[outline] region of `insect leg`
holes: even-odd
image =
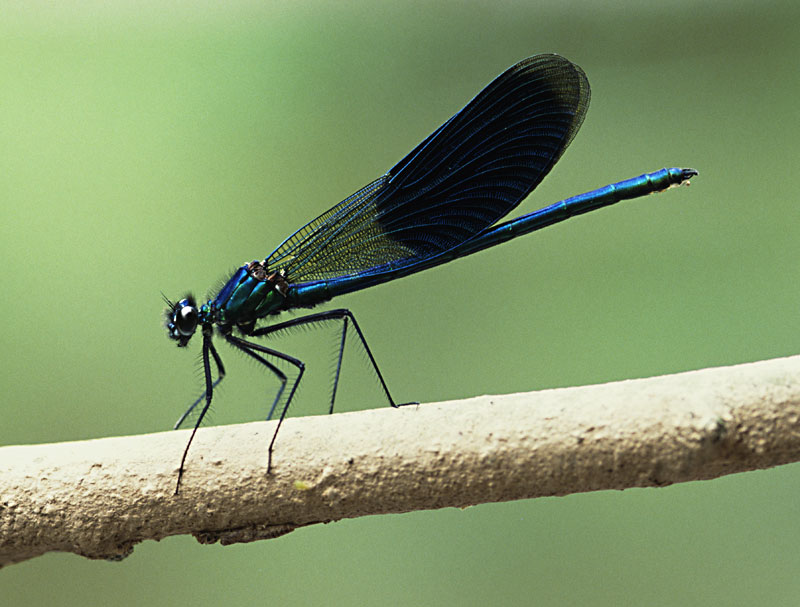
[[[342,336],[339,349],[337,365],[332,394],[330,409],[332,413],[339,380],[348,323],[352,322],[361,343],[378,378],[389,403],[393,407],[409,405],[419,403],[414,402],[397,404],[392,397],[385,381],[379,369],[375,359],[357,322],[351,311],[347,309],[337,309],[328,311],[316,313],[260,328],[249,334],[254,337],[261,337],[297,326],[322,324],[332,321],[343,321]]]
[[[291,356],[259,344],[253,343],[231,335],[226,335],[225,338],[230,344],[266,366],[281,379],[282,384],[281,389],[273,402],[267,419],[271,419],[274,410],[281,397],[287,382],[286,375],[275,366],[256,352],[261,352],[283,360],[298,368],[298,374],[293,383],[286,401],[281,410],[280,417],[268,449],[268,462],[267,473],[271,472],[273,448],[278,432],[287,412],[289,406],[304,372],[305,366],[303,362]]]
[[[193,403],[181,416],[176,422],[173,427],[173,429],[179,429],[184,423],[190,415],[203,400],[207,398],[208,391],[206,391],[199,397]],[[215,348],[211,347],[210,351],[214,358],[218,372],[218,377],[212,384],[212,390],[217,387],[225,376],[226,372],[223,364]],[[205,413],[201,412],[202,417]]]
[[[183,453],[178,473],[178,477],[175,490],[175,496],[179,493],[180,486],[185,467],[185,463],[190,446],[200,425],[210,406],[213,394],[214,387],[219,384],[225,374],[225,370],[221,360],[212,342],[211,332],[203,332],[203,341],[202,356],[206,388],[204,396],[205,398],[205,404],[197,418],[189,439]],[[218,379],[214,382],[211,381],[211,367],[209,357],[209,351],[213,357],[218,369]],[[176,427],[180,425],[186,417],[198,404],[203,399],[202,395],[184,414],[177,422]]]

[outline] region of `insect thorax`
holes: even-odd
[[[254,261],[240,267],[222,288],[209,305],[213,311],[214,322],[223,325],[246,325],[277,311],[283,306],[288,288],[288,284],[282,272],[269,270],[265,263],[260,261]]]

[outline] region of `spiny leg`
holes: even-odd
[[[211,333],[204,330],[203,335],[203,342],[202,355],[206,387],[205,396],[205,404],[200,412],[183,453],[178,473],[178,477],[174,494],[178,495],[181,482],[184,471],[184,467],[190,446],[201,423],[210,406],[213,394],[213,389],[224,376],[225,372],[220,358],[212,342]],[[210,351],[218,367],[219,377],[216,382],[212,383],[211,378],[211,372],[209,356]],[[186,416],[197,404],[199,400],[190,407],[179,422],[180,423]]]
[[[266,366],[282,379],[282,386],[280,391],[273,402],[268,418],[269,420],[284,390],[287,376],[276,367],[253,350],[267,354],[283,360],[298,368],[298,374],[295,379],[283,408],[274,433],[268,448],[268,462],[267,473],[271,473],[273,447],[279,430],[305,369],[305,364],[298,359],[286,354],[262,345],[244,340],[231,335],[225,335],[226,340],[232,345]]]
[[[206,391],[199,397],[193,403],[181,416],[176,422],[173,427],[173,429],[179,429],[189,416],[195,409],[200,402],[207,398],[208,391]],[[226,372],[223,364],[215,348],[211,347],[210,350],[214,358],[218,371],[218,377],[212,384],[212,390],[217,387],[225,376]],[[205,411],[201,412],[201,416],[205,414]]]
[[[332,393],[330,411],[332,414],[339,380],[345,342],[345,338],[348,326],[348,321],[351,321],[356,331],[361,343],[378,378],[389,403],[393,407],[420,404],[415,402],[397,404],[392,397],[364,336],[352,312],[347,309],[337,309],[324,312],[316,313],[264,327],[253,331],[249,335],[255,337],[260,337],[296,326],[321,324],[330,321],[342,320],[343,324],[343,329],[338,358],[337,366]]]
[[[347,332],[348,328],[348,318],[346,315],[343,319],[340,343],[338,353],[336,370],[332,389],[330,407],[328,413],[332,415],[339,381]]]

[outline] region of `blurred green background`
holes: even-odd
[[[167,430],[201,389],[197,344],[182,352],[165,338],[160,291],[175,299],[190,289],[202,297],[236,266],[265,255],[292,231],[388,169],[505,68],[531,53],[558,52],[585,68],[594,92],[586,122],[565,156],[520,212],[663,166],[695,166],[701,173],[691,187],[603,210],[428,272],[336,300],[355,312],[397,400],[429,401],[611,381],[791,355],[800,350],[799,211],[796,186],[800,57],[800,5],[796,1],[609,3],[548,1],[379,3],[209,2],[3,2],[0,6],[0,244],[4,312],[0,444],[37,443]],[[794,604],[800,591],[800,467],[789,467],[658,489],[599,493],[355,520],[303,529],[276,540],[229,547],[202,546],[186,536],[142,544],[122,563],[91,562],[69,554],[47,555],[0,571],[3,605],[220,605],[353,605]],[[215,402],[214,423],[261,419],[274,386],[263,372],[221,346],[230,373]],[[310,363],[295,413],[323,413],[335,334],[289,336],[278,345]],[[350,354],[345,363],[341,409],[385,406],[362,356]]]

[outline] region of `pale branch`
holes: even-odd
[[[273,537],[304,525],[372,514],[393,513],[611,489],[658,486],[785,464],[800,459],[800,356],[608,384],[534,392],[286,420],[276,441],[272,474],[266,475],[266,447],[274,428],[274,421],[201,429],[192,445],[180,494],[174,495],[177,467],[189,433],[184,431],[54,444],[0,447],[0,566],[54,551],[69,551],[92,558],[122,558],[141,540],[191,533],[201,542],[235,543]]]

